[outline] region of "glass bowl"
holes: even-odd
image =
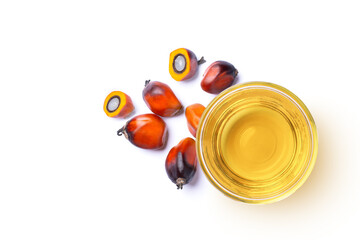
[[[251,82],[234,86],[225,90],[215,97],[206,108],[201,118],[197,132],[197,154],[201,167],[209,181],[224,194],[234,199],[247,203],[258,204],[269,203],[281,200],[293,193],[305,182],[312,170],[315,163],[318,149],[318,138],[315,123],[309,111],[302,101],[290,91],[278,85],[265,82]]]

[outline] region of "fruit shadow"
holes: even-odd
[[[244,204],[238,201],[230,199],[222,194],[218,194],[219,198],[216,198],[216,204],[225,208],[229,213],[234,212],[237,214],[242,215],[247,211],[251,214],[268,215],[279,215],[283,217],[288,217],[292,214],[296,213],[300,213],[310,208],[315,209],[323,204],[325,195],[327,195],[329,191],[332,191],[332,187],[330,183],[337,172],[337,167],[334,163],[333,158],[338,155],[336,145],[332,140],[336,134],[331,130],[335,128],[329,125],[327,114],[319,114],[316,124],[317,125],[319,140],[319,149],[317,158],[313,169],[309,177],[305,182],[298,190],[288,197],[278,202],[267,204],[256,205],[250,204]]]

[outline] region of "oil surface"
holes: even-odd
[[[224,125],[223,129],[220,133],[221,149],[225,162],[231,171],[244,178],[250,180],[264,180],[269,179],[281,173],[290,162],[294,153],[296,147],[292,128],[287,120],[278,112],[272,109],[260,106],[254,106],[238,112],[232,115]]]
[[[254,203],[261,203],[270,202],[281,199],[294,191],[305,181],[313,166],[317,151],[317,136],[314,122],[305,105],[293,94],[280,86],[264,83],[265,86],[257,85],[253,83],[221,94],[207,108],[199,128],[198,139],[198,149],[200,162],[206,175],[215,186],[228,195],[242,201]]]

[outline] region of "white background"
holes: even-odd
[[[14,1],[0,1],[0,239],[205,239],[222,239],[226,237],[239,239],[359,239],[360,165],[359,97],[360,65],[360,9],[358,1],[153,1]],[[268,81],[282,85],[300,97],[311,111],[318,127],[319,137],[319,154],[314,170],[305,184],[290,197],[277,203],[266,205],[249,205],[227,198],[209,183],[200,168],[191,184],[179,192],[167,177],[164,167],[167,151],[183,138],[189,136],[184,115],[166,119],[170,132],[169,143],[164,151],[139,150],[121,137],[116,136],[116,132],[127,120],[109,119],[102,110],[105,96],[113,90],[122,90],[132,97],[138,114],[149,112],[142,99],[143,84],[146,79],[162,81],[171,87],[185,106],[198,102],[206,105],[214,96],[203,92],[200,87],[201,76],[208,65],[215,60],[225,60],[234,64],[239,71],[239,83],[254,81]],[[200,67],[198,76],[189,82],[177,82],[171,79],[168,70],[169,53],[180,46],[194,50],[198,57],[205,56],[207,62]]]

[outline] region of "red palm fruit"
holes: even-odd
[[[145,87],[142,94],[144,100],[146,104],[152,112],[160,116],[165,117],[169,117],[174,116],[182,112],[183,108],[182,104],[180,102],[171,89],[168,85],[160,82],[147,80],[145,83]]]
[[[205,70],[203,81],[202,79],[201,84],[201,86],[204,91],[215,94],[219,93],[233,84],[234,80],[238,73],[237,69],[231,64],[225,61],[217,61],[213,63]]]
[[[192,138],[185,138],[179,142],[179,144],[173,147],[168,154],[166,159],[165,166],[166,171],[169,178],[173,183],[175,183],[178,189],[182,189],[183,185],[189,183],[193,177],[196,171],[197,163],[196,149],[195,142]]]
[[[117,134],[120,136],[123,135],[133,144],[138,147],[145,149],[161,149],[165,147],[167,141],[167,137],[168,133],[166,123],[158,116],[154,114],[145,114],[136,116],[128,121],[122,128],[118,130]]]
[[[196,134],[199,122],[203,112],[205,109],[206,108],[202,105],[197,103],[198,104],[193,104],[188,106],[185,111],[185,114],[187,121],[188,128],[191,134],[196,138]]]

